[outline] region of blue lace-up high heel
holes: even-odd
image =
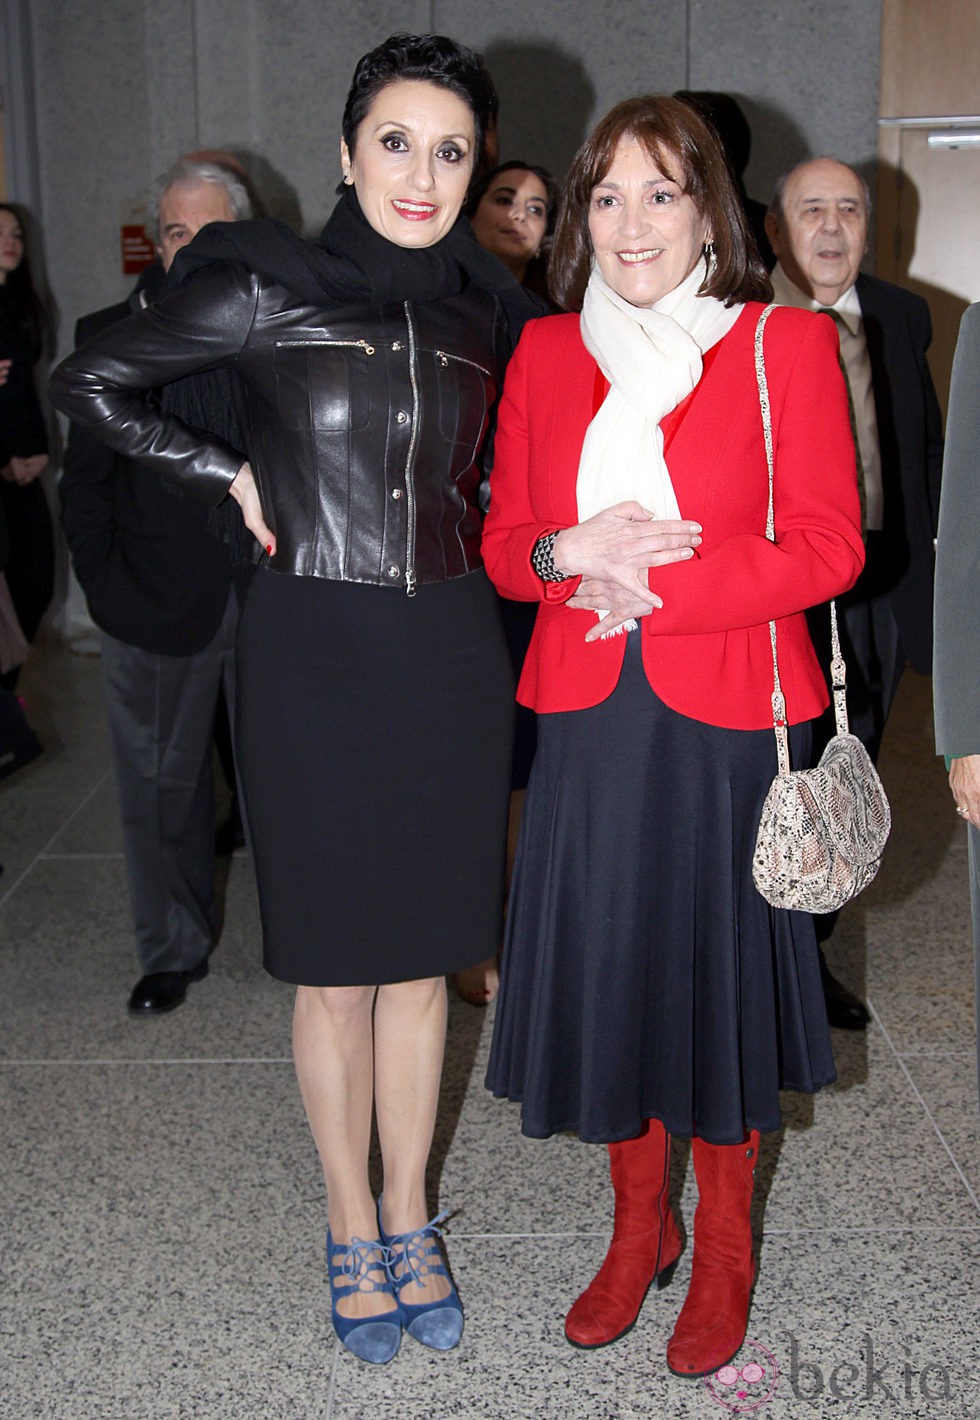
[[[379,1200],[379,1231],[390,1256],[389,1273],[398,1299],[404,1328],[413,1339],[428,1347],[442,1351],[450,1350],[458,1344],[463,1331],[463,1313],[459,1298],[445,1263],[440,1243],[443,1234],[439,1226],[449,1214],[442,1212],[420,1229],[398,1235],[386,1235],[380,1221],[381,1206]],[[427,1277],[446,1277],[451,1287],[448,1295],[432,1302],[412,1304],[402,1301],[401,1292],[411,1281],[424,1288]]]
[[[349,1245],[333,1243],[328,1227],[326,1245],[333,1325],[341,1342],[362,1360],[380,1364],[388,1363],[398,1353],[401,1337],[401,1314],[391,1278],[389,1248],[379,1239],[367,1241],[354,1237]],[[395,1308],[376,1316],[352,1317],[340,1315],[336,1304],[351,1294],[382,1291],[396,1302]]]

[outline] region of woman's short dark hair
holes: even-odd
[[[553,230],[559,194],[558,185],[549,171],[543,167],[518,159],[500,164],[480,177],[471,188],[464,207],[465,216],[471,217],[475,215],[481,201],[495,181],[503,172],[516,171],[530,172],[540,180],[546,191],[547,219],[546,231],[550,233]]]
[[[497,102],[493,81],[480,55],[458,42],[444,36],[431,34],[417,35],[397,33],[360,58],[355,69],[342,120],[342,134],[350,153],[354,154],[357,131],[377,95],[390,84],[405,80],[428,82],[448,90],[467,104],[474,117],[476,141],[474,170],[478,167],[488,124]]]
[[[549,273],[552,297],[567,310],[581,309],[594,255],[587,225],[592,192],[609,170],[618,144],[625,137],[636,138],[666,175],[690,196],[711,230],[716,258],[698,292],[720,298],[727,306],[748,300],[771,300],[771,285],[748,230],[740,197],[717,135],[692,107],[678,99],[665,96],[638,96],[617,104],[600,122],[574,158],[559,211]]]

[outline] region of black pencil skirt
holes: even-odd
[[[368,985],[438,976],[484,960],[499,948],[513,715],[513,677],[495,595],[483,572],[420,588],[413,598],[396,589],[257,571],[251,582],[239,627],[236,741],[259,894],[266,968],[278,979],[305,985]]]

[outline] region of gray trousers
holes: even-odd
[[[191,970],[209,953],[219,921],[214,882],[213,728],[219,691],[223,684],[230,714],[234,705],[234,644],[238,613],[237,598],[232,590],[219,631],[202,652],[186,657],[152,654],[103,634],[101,661],[102,688],[114,764],[133,925],[142,973]]]

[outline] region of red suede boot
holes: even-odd
[[[694,1217],[694,1247],[691,1279],[688,1294],[666,1351],[669,1369],[680,1376],[701,1377],[730,1362],[744,1341],[755,1271],[750,1215],[759,1133],[753,1130],[741,1145],[716,1146],[694,1137],[691,1150],[700,1197]]]
[[[594,1280],[572,1306],[565,1321],[565,1337],[578,1348],[595,1348],[615,1341],[632,1329],[651,1283],[661,1289],[670,1282],[683,1245],[670,1208],[668,1195],[670,1139],[660,1121],[648,1120],[637,1138],[609,1145],[610,1168],[615,1194],[614,1234],[606,1257]]]

